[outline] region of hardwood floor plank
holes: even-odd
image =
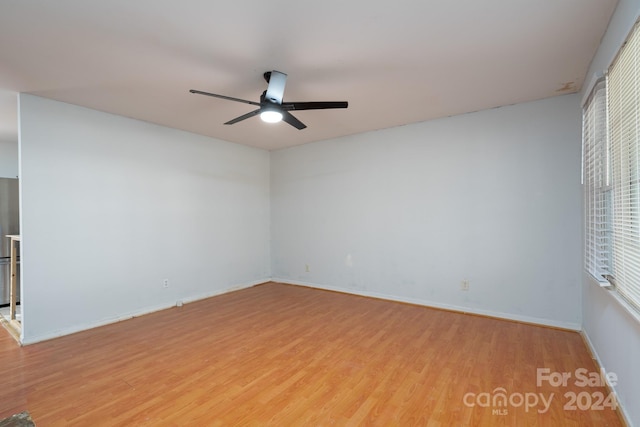
[[[0,364],[3,370],[3,384],[0,388],[0,418],[28,409],[38,426],[330,425],[433,426],[620,426],[620,420],[613,410],[565,410],[565,393],[606,393],[605,387],[578,387],[573,380],[561,388],[545,382],[537,386],[537,368],[573,373],[580,367],[594,373],[598,371],[579,333],[289,285],[269,283],[61,338],[19,348],[7,332],[0,332]],[[498,405],[492,400],[501,389],[507,395],[554,396],[547,410],[540,412],[543,406]]]

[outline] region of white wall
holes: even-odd
[[[579,96],[571,95],[326,141],[272,152],[272,272],[275,280],[314,286],[579,329],[581,321],[581,248],[580,125]],[[470,291],[460,291],[460,281],[470,280]]]
[[[4,141],[0,140],[0,178],[18,178],[18,167],[19,163],[18,156],[18,141]]]
[[[634,316],[618,301],[614,297],[613,293],[599,287],[586,273],[583,282],[583,330],[599,362],[607,371],[616,373],[619,379],[615,389],[626,413],[627,421],[632,425],[640,426],[640,349],[640,323],[639,316]],[[640,13],[640,0],[620,0],[605,35],[588,72],[587,76],[601,75],[608,68]]]
[[[27,343],[91,327],[175,304],[177,300],[190,300],[265,281],[270,275],[269,232],[269,152],[263,151],[29,95],[20,95],[22,221],[23,301],[24,308],[23,341]],[[170,279],[170,286],[165,289],[161,281]]]

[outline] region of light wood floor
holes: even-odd
[[[318,425],[443,426],[609,426],[621,425],[616,412],[609,410],[564,410],[566,392],[606,393],[605,388],[576,387],[572,378],[567,387],[536,386],[536,368],[549,368],[551,372],[575,372],[576,368],[598,371],[578,333],[294,286],[270,283],[62,338],[20,348],[5,330],[0,330],[0,418],[28,409],[38,426],[200,426],[239,425],[314,426]],[[517,393],[555,394],[548,412],[542,413],[543,403],[526,411],[524,407],[470,406],[482,392],[492,394],[501,386],[517,405]],[[494,409],[508,410],[506,415],[493,414]]]

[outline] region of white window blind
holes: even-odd
[[[608,101],[607,105],[608,127],[608,135],[610,147],[610,182],[612,190],[611,235],[611,271],[612,281],[619,293],[635,306],[640,308],[640,156],[639,148],[640,142],[640,31],[637,22],[631,34],[609,70],[607,78]]]
[[[583,141],[585,206],[585,269],[601,282],[606,282],[604,277],[610,274],[611,259],[610,240],[610,217],[611,189],[609,185],[607,130],[606,126],[607,122],[606,110],[607,104],[605,80],[601,80],[594,87],[583,110]]]

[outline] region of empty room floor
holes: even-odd
[[[608,390],[596,384],[585,385],[576,379],[598,371],[579,333],[283,284],[268,283],[84,332],[20,348],[5,330],[0,330],[0,364],[3,373],[0,388],[0,419],[28,409],[37,426],[163,426],[268,425],[493,426],[535,425],[554,426],[622,426],[617,413],[600,396],[607,397]],[[572,375],[563,385],[552,381],[567,373]]]

